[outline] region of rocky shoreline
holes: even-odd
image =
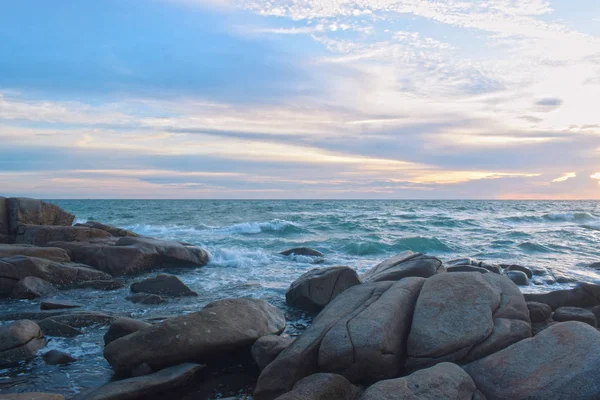
[[[596,327],[600,312],[600,285],[583,283],[572,289],[523,295],[517,285],[557,278],[544,269],[510,264],[499,265],[465,258],[444,263],[438,258],[408,251],[385,260],[360,276],[350,267],[328,267],[311,270],[294,280],[286,294],[286,304],[317,315],[310,326],[296,338],[281,335],[287,325],[283,312],[261,299],[225,299],[212,302],[197,312],[153,321],[144,321],[85,310],[85,305],[47,299],[61,290],[76,288],[110,291],[124,286],[119,277],[180,268],[200,268],[208,263],[210,254],[191,244],[141,237],[132,232],[95,222],[73,225],[74,216],[52,204],[33,199],[0,197],[0,298],[40,299],[40,312],[1,315],[0,338],[0,368],[23,364],[41,356],[49,366],[77,362],[70,354],[43,350],[49,338],[78,336],[85,326],[106,326],[104,354],[116,377],[104,386],[78,395],[74,399],[206,399],[216,386],[232,398],[277,399],[571,399],[600,399],[600,333]],[[171,273],[135,281],[127,301],[144,304],[160,304],[168,298],[198,295]],[[0,399],[63,399],[56,393],[0,394]],[[310,248],[284,250],[281,255],[299,255],[318,259],[326,256]]]

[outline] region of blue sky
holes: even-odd
[[[58,198],[600,198],[600,3],[594,0],[560,1],[532,0],[438,1],[414,0],[345,1],[339,0],[253,1],[231,0],[139,0],[65,1],[23,0],[4,4],[0,13],[0,184],[3,194]]]

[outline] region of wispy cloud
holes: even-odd
[[[553,183],[558,183],[567,181],[569,179],[574,178],[577,176],[575,172],[569,172],[571,173],[567,173],[559,177],[552,180]]]

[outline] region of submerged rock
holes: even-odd
[[[353,400],[358,392],[358,388],[353,385],[344,377],[336,374],[326,373],[317,373],[304,378],[296,383],[291,391],[278,397],[277,400],[343,400]]]
[[[104,340],[105,346],[114,341],[115,340],[151,326],[151,324],[142,321],[129,318],[122,317],[115,320],[110,326],[104,336]]]
[[[582,308],[576,307],[559,307],[554,313],[552,317],[555,321],[563,322],[564,321],[578,321],[586,323],[594,327],[597,327],[597,322],[596,317],[593,312]]]
[[[71,363],[78,360],[68,354],[57,350],[50,350],[49,352],[45,353],[42,357],[45,363],[49,365],[63,365]]]
[[[310,270],[302,275],[292,283],[286,294],[286,303],[292,306],[309,311],[319,311],[338,295],[342,292],[350,287],[361,284],[356,271],[348,267],[339,266]]]
[[[135,303],[150,305],[153,305],[165,303],[167,301],[162,297],[156,294],[140,293],[136,293],[125,298],[125,299]]]
[[[278,254],[282,255],[287,256],[293,255],[298,256],[321,257],[325,256],[320,252],[316,250],[305,247],[301,247],[297,248],[294,248],[283,251]]]
[[[46,340],[42,331],[36,323],[30,320],[20,320],[6,326],[0,327],[0,366],[8,366],[23,361],[27,361],[35,357],[38,350],[46,345]]]
[[[422,277],[427,278],[445,270],[442,264],[442,261],[435,257],[424,255],[420,253],[414,253],[411,251],[406,251],[402,253],[386,260],[374,267],[361,276],[362,281],[365,283],[385,281],[396,281],[408,277]]]
[[[44,225],[71,226],[75,218],[75,216],[67,212],[55,205],[39,200],[28,198],[7,198],[6,203],[8,226],[10,234],[15,235],[20,225]]]
[[[154,277],[145,279],[142,281],[131,284],[131,291],[134,293],[145,293],[177,297],[188,296],[198,296],[198,294],[190,289],[177,277],[172,275],[161,274]]]
[[[274,335],[268,335],[260,338],[252,345],[251,352],[253,358],[260,370],[262,370],[270,363],[286,348],[295,340],[289,337]]]
[[[571,289],[561,290],[545,293],[529,293],[525,294],[526,301],[533,301],[547,304],[553,309],[561,307],[569,306],[585,308],[592,307],[600,305],[600,285],[598,285],[587,283],[581,283],[579,286]]]
[[[18,281],[12,291],[10,297],[24,299],[32,299],[40,297],[55,295],[59,291],[50,283],[37,277],[29,276]]]
[[[71,261],[67,253],[64,249],[53,247],[41,247],[23,244],[0,244],[0,258],[11,257],[19,255],[31,257],[43,258],[57,262],[69,262]]]

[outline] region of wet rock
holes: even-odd
[[[532,279],[533,277],[533,273],[531,269],[520,265],[514,264],[507,266],[504,271],[519,271],[525,273],[528,279]]]
[[[38,392],[30,392],[26,393],[0,394],[0,400],[65,400],[64,396],[57,394],[46,393]]]
[[[529,293],[524,295],[527,301],[533,301],[548,304],[553,310],[560,307],[571,306],[584,308],[588,308],[600,305],[600,285],[586,283],[582,283],[577,287],[570,289],[561,290],[545,293]]]
[[[516,284],[521,286],[525,286],[529,285],[529,280],[527,276],[524,272],[515,270],[511,270],[513,271],[506,271],[505,274],[508,278]]]
[[[198,296],[198,294],[190,289],[177,277],[172,275],[161,274],[151,278],[145,279],[142,281],[131,284],[131,291],[134,293],[145,293],[175,297],[192,296]]]
[[[141,293],[137,293],[130,296],[127,296],[126,299],[134,303],[144,304],[149,305],[153,305],[165,303],[167,301],[162,297],[155,294]]]
[[[487,269],[475,266],[465,265],[457,265],[459,266],[454,266],[446,267],[446,272],[473,272],[486,273],[490,273]]]
[[[79,308],[82,306],[81,305],[68,302],[64,301],[52,301],[46,300],[48,301],[42,301],[40,304],[40,309],[43,310],[69,309],[75,308]]]
[[[26,277],[18,281],[13,289],[10,297],[22,299],[31,299],[54,295],[59,291],[51,284],[43,279],[29,276],[31,277]]]
[[[97,312],[86,311],[88,312],[78,312],[66,313],[61,315],[53,316],[52,319],[53,321],[73,327],[78,328],[90,326],[95,325],[107,325],[113,322],[117,317]]]
[[[295,384],[291,391],[278,397],[277,400],[334,400],[353,400],[358,392],[358,389],[344,377],[336,374],[326,373],[317,373],[304,378]]]
[[[523,340],[496,353],[474,362],[464,367],[474,380],[477,387],[489,400],[509,399],[514,400],[526,400],[570,399],[587,400],[597,399],[600,392],[600,380],[598,380],[598,365],[600,365],[600,332],[588,325],[580,322],[571,321],[552,325],[532,338]]]
[[[118,281],[114,280],[92,280],[88,281],[84,281],[77,284],[72,288],[79,289],[88,289],[108,291],[116,290],[124,287],[124,284]]]
[[[477,390],[475,384],[470,376],[461,368],[455,364],[444,362],[427,369],[420,370],[405,377],[380,381],[367,388],[356,400],[381,400],[414,399],[433,400],[442,399],[465,400],[472,400]]]
[[[567,321],[579,321],[590,325],[596,328],[597,324],[597,320],[596,317],[592,311],[577,307],[561,307],[556,309],[552,317],[556,321],[562,322]]]
[[[138,320],[123,317],[115,320],[110,326],[104,336],[104,340],[105,346],[114,341],[115,340],[151,326],[151,324]]]
[[[50,350],[49,352],[45,353],[42,357],[45,363],[49,365],[63,365],[71,363],[78,360],[68,354],[57,350]]]
[[[29,225],[19,225],[15,239],[16,244],[28,244],[38,246],[43,246],[50,242],[62,242],[85,241],[93,239],[112,237],[109,233],[102,230],[84,227],[72,226],[51,226]]]
[[[588,268],[596,269],[600,269],[600,262],[595,262],[588,265]]]
[[[158,268],[173,267],[197,267],[205,265],[208,261],[208,253],[200,248],[175,242],[148,238],[122,237],[118,239],[112,238],[85,242],[49,242],[51,246],[63,248],[68,252],[72,260],[92,266],[97,269],[113,275],[122,275],[139,273]]]
[[[422,277],[427,278],[445,270],[442,264],[442,261],[435,257],[427,256],[420,253],[414,253],[411,251],[406,251],[398,255],[388,259],[379,264],[362,275],[361,279],[365,283],[384,281],[396,281],[408,277]]]
[[[307,272],[302,275],[292,283],[286,294],[286,303],[292,306],[309,311],[319,311],[329,303],[334,298],[339,294],[350,287],[361,284],[356,271],[348,267],[327,267],[329,268],[314,269]]]
[[[572,276],[570,276],[556,269],[554,269],[550,272],[557,283],[574,283],[578,282],[578,279]]]
[[[10,234],[16,234],[17,230],[20,225],[44,225],[71,226],[75,218],[74,216],[55,205],[39,200],[28,198],[7,198],[6,203],[8,226]]]
[[[262,370],[270,363],[286,348],[295,340],[291,338],[283,336],[272,335],[268,335],[260,338],[254,343],[251,349],[251,353],[253,358],[260,370]]]
[[[63,337],[72,337],[77,336],[83,334],[83,332],[73,327],[60,322],[56,321],[52,318],[47,318],[38,322],[39,327],[41,328],[44,334],[48,336]]]
[[[305,247],[297,247],[299,248],[294,248],[283,251],[278,254],[282,255],[287,256],[293,255],[298,256],[321,257],[325,256],[320,252],[316,250]]]
[[[532,323],[542,322],[548,320],[552,315],[552,309],[547,304],[536,302],[531,302],[531,301],[526,303],[529,310],[530,318]]]
[[[414,370],[434,365],[444,361],[462,363],[480,358],[504,348],[518,341],[531,336],[531,326],[528,309],[523,296],[517,286],[504,276],[495,274],[465,273],[437,274],[426,280],[415,306],[411,330],[407,341],[408,354],[407,367]]]
[[[292,343],[272,362],[265,368],[259,378],[254,395],[255,400],[273,399],[291,390],[295,383],[309,375],[320,372],[327,372],[340,374],[353,382],[372,382],[398,376],[401,371],[406,355],[406,339],[411,324],[413,308],[425,278],[409,277],[396,282],[378,282],[354,286],[341,293],[317,316],[310,327]]]
[[[192,360],[206,363],[221,360],[244,351],[249,351],[253,343],[262,336],[281,333],[285,327],[285,318],[281,312],[265,301],[256,299],[227,299],[210,303],[201,311],[171,318],[114,341],[105,347],[104,355],[115,371],[119,373],[128,373],[142,363],[146,363],[154,370]]]
[[[31,257],[44,258],[52,261],[61,262],[69,262],[71,261],[67,253],[64,249],[52,247],[41,247],[23,244],[0,244],[0,258],[11,257],[19,255]]]
[[[23,361],[27,361],[35,357],[38,350],[46,345],[46,340],[39,326],[34,322],[30,320],[20,320],[6,326],[0,327],[0,366],[8,366]]]
[[[123,237],[127,236],[134,237],[140,237],[136,233],[120,228],[109,225],[104,224],[94,221],[87,221],[89,222],[75,224],[75,226],[79,226],[102,230],[108,232],[111,236],[118,237]]]
[[[153,398],[167,398],[172,391],[184,387],[192,382],[194,378],[203,367],[197,364],[185,363],[161,370],[152,374],[108,383],[104,386],[86,393],[77,396],[72,400],[129,400]]]
[[[7,211],[6,198],[1,196],[0,197],[0,243],[6,243],[10,241],[9,236],[8,215]]]
[[[485,269],[487,272],[500,273],[500,266],[495,264],[490,264],[485,262],[479,261],[469,258],[465,258],[461,259],[457,259],[446,262],[445,264],[447,268],[454,267],[462,267],[469,266],[481,268]],[[483,272],[478,270],[470,270],[467,268],[461,271],[460,269],[456,268],[452,268],[452,271],[457,272]]]
[[[600,321],[600,305],[591,308],[592,313],[596,316],[597,321]]]

